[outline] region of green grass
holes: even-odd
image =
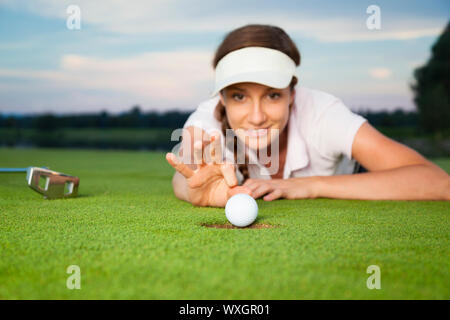
[[[0,167],[37,165],[79,176],[81,180],[79,198],[46,201],[26,186],[24,174],[1,174],[0,179],[0,299],[107,299],[395,299],[450,299],[449,255],[449,204],[444,202],[347,201],[326,199],[308,200],[281,200],[268,203],[258,200],[260,213],[257,222],[278,226],[271,229],[211,229],[203,227],[203,223],[226,223],[224,210],[219,208],[198,208],[174,198],[170,182],[173,171],[165,161],[162,153],[139,152],[85,151],[38,149],[4,149],[0,150]],[[70,264],[81,267],[81,290],[66,289],[67,268]],[[381,290],[369,290],[366,286],[368,265],[378,265],[381,269]],[[450,159],[439,159],[437,163],[450,172]]]

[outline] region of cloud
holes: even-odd
[[[324,42],[344,42],[367,41],[396,40],[406,40],[430,36],[437,36],[445,25],[446,19],[419,17],[412,19],[397,17],[393,19],[382,19],[382,30],[368,30],[365,24],[367,14],[362,6],[360,15],[352,14],[333,16],[325,12],[312,14],[306,10],[293,10],[283,9],[284,2],[280,2],[277,6],[267,3],[244,2],[238,1],[217,1],[212,2],[200,0],[181,1],[169,0],[135,0],[131,2],[124,0],[116,0],[107,2],[86,0],[78,0],[76,4],[81,8],[82,29],[85,24],[94,26],[107,31],[124,34],[189,33],[221,32],[226,33],[233,29],[249,23],[256,23],[269,24],[280,26],[288,32],[303,37],[311,38]],[[67,19],[66,7],[74,2],[65,0],[38,0],[34,1],[14,0],[0,0],[2,4],[14,9],[25,10],[46,17]]]
[[[38,111],[69,112],[73,111],[80,112],[107,109],[112,112],[124,111],[137,103],[145,110],[161,110],[176,109],[193,110],[201,102],[207,100],[213,81],[213,73],[210,64],[212,52],[184,50],[175,52],[149,52],[131,57],[108,59],[73,54],[63,55],[58,70],[22,70],[0,69],[0,110],[12,112],[19,110],[23,112]],[[352,108],[364,107],[377,109],[401,106],[409,108],[413,106],[410,91],[405,83],[393,81],[390,77],[392,73],[387,67],[370,68],[371,76],[385,81],[375,81],[358,84],[358,92],[354,91],[355,85],[332,81],[325,82],[321,80],[316,84],[323,90],[341,97]]]
[[[310,69],[314,86],[338,95],[343,94],[350,97],[357,91],[366,96],[354,100],[358,104],[365,99],[387,105],[389,100],[377,101],[375,96],[391,97],[392,101],[410,103],[405,74],[411,72],[398,62],[406,57],[391,46],[410,48],[419,53],[407,58],[419,62],[423,54],[416,49],[440,33],[447,20],[439,17],[405,14],[382,7],[382,19],[381,30],[368,30],[365,23],[367,17],[364,6],[356,1],[345,4],[322,6],[316,2],[308,7],[308,2],[262,2],[258,0],[239,1],[171,0],[113,0],[109,1],[73,0],[0,0],[0,6],[29,13],[33,15],[59,20],[48,28],[23,39],[15,37],[13,42],[4,41],[0,45],[0,49],[8,49],[9,57],[0,69],[0,109],[62,110],[82,110],[106,108],[112,111],[120,111],[138,102],[145,109],[192,109],[207,97],[212,86],[213,75],[211,66],[212,50],[220,41],[207,45],[212,36],[224,35],[233,29],[249,23],[270,24],[280,26],[295,39],[311,39],[329,44],[305,42],[310,47],[301,48],[306,64],[302,67],[304,79]],[[82,40],[70,42],[65,27],[66,11],[68,4],[77,4],[81,7],[82,29],[75,34]],[[401,41],[429,37],[418,41],[353,45],[353,42]],[[329,71],[343,71],[344,81],[337,81],[329,75]],[[351,63],[352,67],[350,73],[339,68],[339,62]],[[154,51],[156,45],[186,49],[174,51],[164,51],[159,47]],[[12,65],[20,65],[25,56],[29,68],[12,69]],[[363,47],[372,49],[364,61]],[[377,65],[387,65],[383,57],[390,57],[389,69]],[[53,69],[55,56],[60,58],[58,67]],[[196,45],[210,50],[194,50]],[[46,19],[35,19],[37,24]],[[182,43],[176,41],[182,37]]]
[[[369,74],[372,78],[379,79],[385,79],[390,78],[391,74],[392,76],[392,72],[390,69],[382,67],[377,67],[379,68],[373,68],[369,70]]]
[[[0,69],[0,78],[11,79],[18,81],[35,81],[40,85],[45,84],[43,90],[49,91],[49,95],[52,95],[51,91],[57,90],[74,93],[101,92],[107,97],[109,92],[132,98],[128,103],[142,102],[146,108],[158,109],[177,108],[183,108],[194,109],[199,101],[204,100],[212,88],[213,72],[210,62],[213,53],[206,51],[184,50],[182,51],[158,52],[149,52],[131,57],[107,59],[72,54],[64,55],[61,59],[60,68],[56,70],[24,70]],[[27,87],[27,85],[15,84],[16,88]],[[121,105],[122,110],[130,105]],[[3,110],[8,106],[0,106]]]
[[[203,82],[212,79],[213,74],[208,62],[212,59],[211,53],[206,51],[151,52],[132,57],[111,59],[103,59],[87,57],[76,55],[64,55],[61,62],[62,71],[71,83],[77,83],[85,87],[126,91],[141,97],[150,97],[170,102],[177,101],[192,97],[193,93],[199,93],[198,85]]]
[[[430,28],[411,30],[387,31],[375,31],[369,30],[365,31],[363,30],[356,32],[343,32],[337,35],[318,35],[318,39],[319,39],[325,42],[348,42],[371,41],[400,40],[408,40],[431,36],[438,36],[442,31],[442,27],[437,27],[435,28]]]

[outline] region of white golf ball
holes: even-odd
[[[258,207],[256,201],[250,196],[244,193],[240,193],[233,196],[227,201],[225,208],[225,213],[227,218],[229,222],[235,226],[240,227],[245,227],[251,224],[256,220],[258,213]]]

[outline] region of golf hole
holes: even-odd
[[[203,224],[202,226],[209,228],[224,229],[258,229],[275,228],[275,226],[266,224],[260,223],[253,224],[247,227],[237,227],[227,223],[228,224]]]

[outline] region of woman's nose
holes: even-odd
[[[260,125],[266,121],[266,116],[264,112],[262,111],[260,106],[254,106],[252,109],[251,113],[249,114],[248,119],[249,123],[256,126]]]

